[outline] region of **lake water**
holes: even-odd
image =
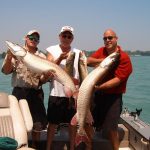
[[[133,72],[128,81],[127,90],[128,91],[124,94],[123,99],[124,107],[129,107],[127,108],[131,111],[135,111],[136,108],[140,109],[141,108],[142,108],[142,112],[140,116],[140,118],[144,121],[148,123],[150,123],[150,97],[149,99],[150,91],[150,57],[146,56],[139,56],[137,57],[133,56],[131,58],[133,66]],[[5,75],[0,72],[0,91],[9,93],[10,95],[12,90],[11,83],[11,75]],[[45,95],[45,107],[47,108],[48,99],[49,89],[49,85],[47,84],[46,83],[43,87]],[[0,65],[2,65],[2,60],[3,62],[2,58],[0,61]]]

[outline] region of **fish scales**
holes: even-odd
[[[71,51],[70,51],[66,60],[65,72],[66,71],[72,78],[73,76],[74,62],[75,56],[75,52]]]
[[[85,119],[88,111],[90,111],[90,104],[92,95],[94,88],[94,87],[99,79],[100,78],[103,76],[100,77],[99,74],[103,72],[104,69],[100,67],[97,68],[90,73],[83,81],[79,89],[79,92],[77,102],[77,116],[78,114],[77,118],[79,118],[79,126],[83,127],[84,125]]]
[[[85,78],[88,74],[87,63],[87,59],[84,52],[80,52],[79,57],[79,61],[78,66],[79,70],[80,84],[82,83]]]

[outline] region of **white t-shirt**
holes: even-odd
[[[64,88],[62,84],[55,80],[52,80],[52,82],[50,82],[50,94],[51,96],[66,97],[65,95]],[[74,78],[79,79],[78,65],[79,53],[82,51],[75,48],[72,49],[70,50],[74,52],[75,52],[74,67],[73,73],[74,77]],[[55,46],[51,46],[46,49],[49,53],[53,56],[54,60],[58,59],[58,58],[62,52],[62,51],[59,45],[53,45]],[[64,68],[66,63],[66,59],[65,59],[63,60],[62,60],[59,66],[63,68]]]

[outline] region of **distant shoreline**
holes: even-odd
[[[150,56],[150,51],[142,51],[139,50],[135,51],[124,51],[127,53],[131,56],[136,56],[134,57],[143,56]],[[86,55],[86,56],[90,56],[93,52],[96,52],[93,50],[89,51],[85,51],[84,49],[84,51]],[[0,59],[1,59],[5,58],[6,52],[2,52],[0,55]]]

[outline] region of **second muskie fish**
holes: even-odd
[[[103,60],[98,67],[89,73],[83,81],[79,89],[79,92],[77,100],[77,112],[75,116],[73,118],[71,122],[72,125],[75,125],[77,123],[79,125],[78,132],[79,135],[84,136],[86,134],[85,131],[84,126],[87,121],[87,116],[89,115],[90,109],[91,98],[94,90],[94,86],[96,85],[98,81],[102,81],[103,79],[109,72],[114,63],[115,62],[117,61],[119,57],[119,53],[118,52],[114,52]]]
[[[70,51],[68,54],[68,56],[66,60],[65,72],[66,71],[72,78],[73,76],[73,72],[74,68],[73,70],[74,65],[75,53],[76,52]]]
[[[87,63],[87,57],[86,57],[84,52],[83,51],[79,53],[79,61],[78,66],[79,72],[80,82],[80,86],[81,84],[88,74]]]
[[[28,68],[32,71],[36,73],[42,74],[47,72],[51,72],[54,76],[55,79],[59,82],[64,85],[64,89],[67,97],[71,97],[76,91],[76,88],[72,80],[68,74],[60,67],[58,65],[51,62],[38,56],[34,55],[26,50],[22,47],[17,44],[7,41],[6,42],[6,43],[8,47],[14,56],[16,56],[17,59],[22,61],[27,67]]]

